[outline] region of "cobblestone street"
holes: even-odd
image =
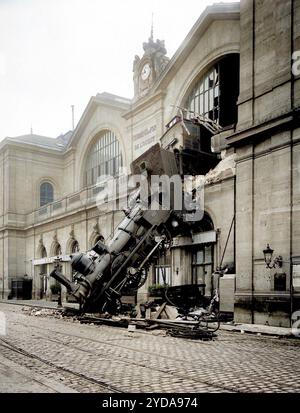
[[[194,341],[166,336],[163,331],[147,332],[139,329],[131,335],[124,329],[105,326],[82,325],[69,320],[26,315],[21,306],[10,305],[0,303],[0,311],[6,315],[6,335],[0,335],[0,392],[156,392],[300,392],[300,366],[299,355],[300,341],[295,339],[283,339],[219,331],[217,339],[209,342]]]

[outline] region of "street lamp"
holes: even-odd
[[[278,267],[281,268],[283,263],[283,260],[281,256],[278,256],[274,258],[273,262],[272,264],[272,259],[274,250],[271,248],[269,244],[268,243],[266,249],[263,250],[264,258],[266,264],[266,268],[274,268]]]

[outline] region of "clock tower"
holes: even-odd
[[[165,41],[157,39],[154,43],[153,36],[153,30],[151,30],[151,35],[147,42],[143,43],[144,54],[141,58],[136,54],[133,64],[134,95],[134,100],[137,100],[147,94],[151,88],[153,84],[160,75],[166,66],[170,59],[166,55],[167,53],[164,42]]]

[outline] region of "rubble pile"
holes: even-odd
[[[194,319],[190,320],[178,318],[178,312],[176,308],[164,302],[160,305],[154,302],[148,302],[136,305],[135,317],[130,317],[127,315],[121,314],[113,316],[107,313],[103,314],[98,313],[87,313],[83,314],[68,308],[61,308],[57,309],[34,307],[26,306],[22,308],[22,312],[29,316],[42,317],[61,319],[74,323],[87,324],[97,326],[105,325],[110,326],[127,328],[129,332],[133,329],[143,329],[148,331],[159,330],[156,334],[168,335],[186,338],[206,340],[211,340],[216,336],[213,331],[210,331],[206,328],[200,328],[199,322]]]
[[[22,310],[26,315],[42,317],[48,317],[61,318],[63,317],[62,312],[61,310],[45,308],[29,307],[23,307]]]

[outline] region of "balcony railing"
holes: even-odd
[[[26,221],[25,225],[28,226],[65,214],[76,210],[86,206],[91,206],[96,203],[96,199],[97,193],[94,193],[95,187],[85,188],[80,191],[71,194],[42,207],[37,209],[30,213],[26,215]]]
[[[95,185],[94,186],[88,187],[64,197],[37,209],[30,213],[25,215],[26,219],[25,226],[29,226],[35,224],[45,221],[51,218],[55,218],[70,212],[78,210],[85,207],[91,207],[95,206],[98,194],[105,188],[103,186]],[[122,193],[118,194],[122,197]]]

